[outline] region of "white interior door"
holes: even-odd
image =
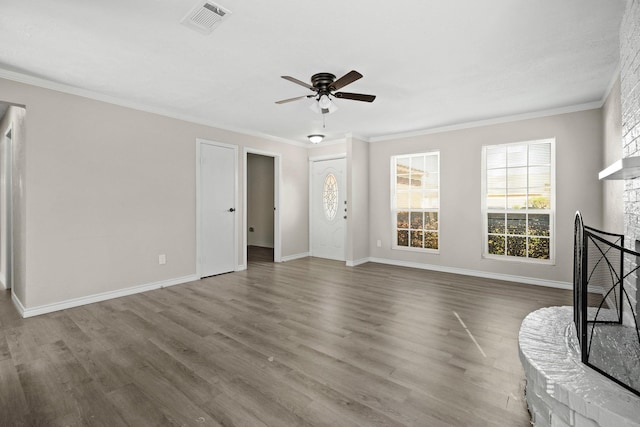
[[[228,272],[235,271],[237,254],[236,245],[236,174],[237,148],[205,143],[200,143],[200,170],[199,183],[200,215],[199,258],[200,265],[199,272],[200,278]]]
[[[311,256],[345,261],[346,257],[345,245],[346,239],[347,210],[346,193],[346,158],[317,161],[312,162],[311,221]]]

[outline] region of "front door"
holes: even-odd
[[[346,158],[317,161],[312,163],[311,226],[311,256],[326,258],[345,261],[346,257],[345,249],[347,216],[346,187]]]
[[[236,147],[218,145],[200,142],[200,169],[199,180],[200,198],[199,276],[204,277],[234,271],[236,267],[236,208],[235,203],[237,151]]]

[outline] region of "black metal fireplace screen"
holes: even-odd
[[[640,253],[624,248],[624,236],[605,232],[584,225],[581,214],[577,211],[574,224],[574,321],[580,348],[582,362],[634,393],[640,396],[640,335],[637,314],[626,288],[633,284],[637,288],[639,283]]]

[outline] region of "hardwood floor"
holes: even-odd
[[[517,338],[520,322],[530,312],[542,306],[571,304],[571,293],[567,291],[368,263],[351,269],[340,262],[308,258],[285,263],[253,262],[246,271],[222,275],[195,282],[26,319],[18,318],[7,291],[0,298],[0,424],[4,426],[37,425],[154,426],[158,425],[225,426],[530,426],[523,398],[523,375],[518,358]]]
[[[247,246],[247,257],[249,263],[254,262],[274,262],[274,249],[265,247],[255,246]]]

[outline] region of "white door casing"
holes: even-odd
[[[346,198],[346,158],[311,161],[311,201],[310,205],[311,239],[311,256],[344,261],[346,257],[346,229],[348,212]]]
[[[203,140],[197,140],[198,154],[197,164],[199,168],[198,177],[198,214],[198,264],[197,273],[199,277],[203,277],[235,271],[237,264],[237,231],[236,227],[237,187],[237,147]]]
[[[4,140],[2,145],[1,174],[0,180],[2,185],[0,189],[0,193],[2,197],[0,204],[2,223],[0,226],[0,243],[1,241],[0,256],[2,258],[0,262],[0,280],[5,289],[12,288],[12,268],[13,264],[12,255],[13,254],[12,247],[12,230],[13,226],[12,215],[13,208],[12,197],[13,192],[12,187],[12,169],[13,155],[12,132],[13,126],[10,126],[4,136]]]

